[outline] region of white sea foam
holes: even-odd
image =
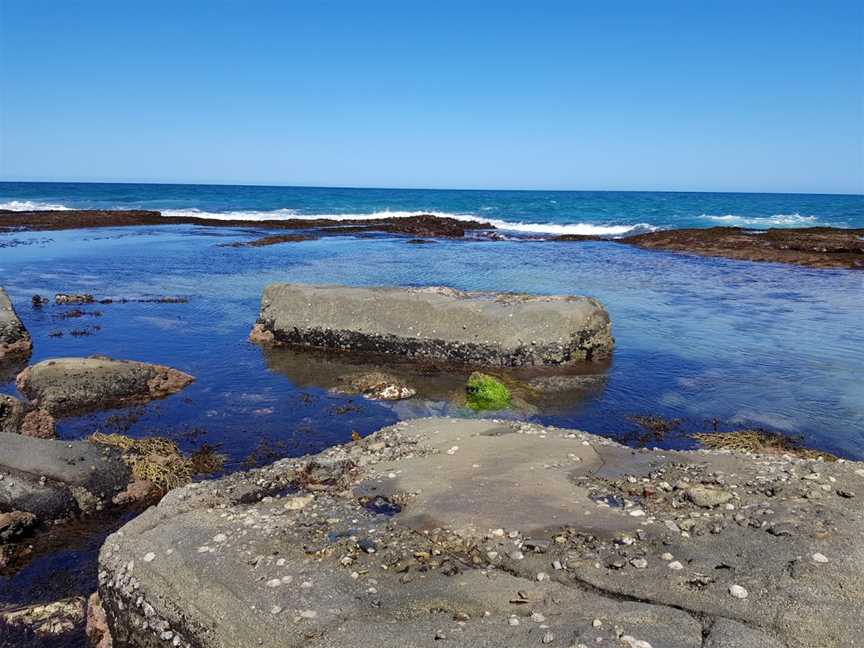
[[[634,225],[598,225],[586,223],[574,223],[570,224],[513,222],[499,219],[488,219],[469,214],[464,214],[434,211],[381,211],[370,213],[340,213],[301,214],[292,209],[283,209],[268,211],[250,211],[208,212],[195,209],[169,209],[161,211],[165,217],[193,217],[229,220],[263,221],[288,219],[311,220],[323,219],[339,221],[350,220],[371,220],[387,218],[406,218],[427,214],[469,222],[487,222],[502,230],[515,232],[558,235],[567,234],[616,236],[633,231],[654,231],[655,227],[646,223]]]
[[[818,217],[798,214],[798,212],[793,214],[776,214],[771,216],[759,217],[748,217],[730,214],[728,215],[713,215],[703,214],[701,218],[729,225],[746,227],[751,226],[759,227],[784,226],[791,227],[814,224],[818,221]]]
[[[620,236],[624,234],[656,230],[657,228],[647,223],[632,225],[597,224],[585,223],[552,223],[516,222],[499,219],[490,219],[475,215],[425,210],[421,211],[379,211],[371,213],[333,213],[303,214],[293,209],[286,208],[271,210],[241,210],[218,212],[201,210],[196,208],[185,209],[164,209],[160,210],[164,217],[193,217],[218,220],[233,220],[254,222],[293,219],[300,220],[314,220],[323,219],[339,221],[351,220],[356,221],[390,218],[406,218],[427,214],[469,222],[488,222],[499,230],[526,234],[549,235],[569,235]],[[39,210],[66,210],[71,209],[63,205],[36,201],[0,202],[0,208],[16,211]]]
[[[195,208],[187,209],[161,209],[161,214],[166,217],[192,217],[219,220],[267,221],[293,219],[312,219],[318,217],[300,215],[291,209],[282,209],[263,211],[248,210],[221,212],[213,212],[200,210]]]
[[[487,221],[499,229],[527,233],[562,235],[620,236],[625,234],[637,232],[656,231],[656,227],[647,223],[641,223],[634,225],[598,225],[587,223],[558,224],[552,223],[530,223],[514,222],[492,219]]]
[[[33,201],[25,200],[23,201],[13,200],[8,202],[0,202],[0,210],[23,211],[46,210],[68,210],[69,208],[61,204],[57,204],[38,201]]]

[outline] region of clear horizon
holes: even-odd
[[[0,182],[85,182],[417,189],[560,191],[636,191],[738,193],[864,194],[864,8],[853,2],[751,4],[734,1],[714,8],[673,1],[650,7],[633,3],[625,11],[548,2],[537,8],[517,3],[442,3],[431,10],[382,1],[362,8],[348,2],[316,7],[262,1],[251,8],[228,2],[149,3],[145,8],[96,0],[80,6],[8,0],[0,8]]]
[[[241,182],[208,182],[204,181],[194,182],[176,181],[92,180],[26,180],[0,179],[0,184],[80,184],[198,186],[278,188],[287,189],[336,189],[359,190],[404,191],[426,191],[505,192],[510,191],[514,192],[627,193],[686,193],[709,194],[742,194],[815,195],[864,197],[864,193],[789,191],[756,191],[710,190],[634,189],[548,188],[486,187],[469,187],[371,186],[311,185]]]

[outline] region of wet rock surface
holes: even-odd
[[[823,268],[839,268],[864,269],[864,230],[821,227],[816,228],[753,230],[729,227],[669,230],[646,233],[624,238],[621,242],[649,249],[666,250],[752,261],[768,261]]]
[[[239,646],[562,646],[671,647],[845,647],[855,645],[864,628],[860,611],[864,598],[864,515],[853,499],[837,493],[864,488],[861,464],[718,452],[636,451],[590,434],[523,423],[482,420],[421,419],[388,427],[362,440],[309,457],[282,460],[269,467],[181,488],[107,539],[100,555],[99,591],[116,646]]]
[[[272,284],[264,290],[259,319],[251,336],[253,340],[343,350],[439,360],[470,365],[511,367],[564,364],[579,361],[604,359],[611,353],[613,342],[608,314],[600,303],[590,298],[571,296],[537,296],[503,293],[467,293],[447,288],[359,288],[294,284]]]
[[[27,368],[16,378],[16,386],[33,404],[55,416],[68,416],[96,410],[141,403],[173,394],[181,390],[195,379],[191,376],[169,367],[132,361],[115,360],[100,356],[85,358],[61,358],[43,361]]]
[[[130,476],[130,471],[117,452],[85,442],[74,442],[33,438],[17,434],[1,433],[0,438],[0,510],[33,513],[39,521],[51,521],[98,510],[110,503],[112,498],[127,486]]]
[[[17,358],[29,355],[32,349],[32,343],[31,338],[17,314],[5,290],[0,286],[0,364],[5,364],[13,361]]]
[[[337,385],[331,389],[331,393],[344,394],[360,394],[371,400],[402,400],[416,396],[417,390],[395,375],[379,371],[368,371],[340,376],[337,381]]]
[[[34,635],[38,638],[59,640],[59,638],[73,631],[85,621],[86,600],[82,597],[72,597],[61,601],[25,606],[16,609],[0,611],[0,646],[24,645],[28,635]],[[6,643],[3,634],[11,635],[18,630],[20,642]]]
[[[18,399],[4,394],[0,394],[0,433],[18,433],[23,423],[26,412],[26,404]]]

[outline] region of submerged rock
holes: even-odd
[[[59,305],[82,304],[90,304],[95,302],[95,297],[91,294],[73,294],[59,293],[55,295],[55,303]]]
[[[0,363],[19,357],[28,355],[32,349],[31,337],[23,325],[14,308],[11,301],[4,289],[0,287]]]
[[[557,365],[578,361],[603,359],[610,355],[613,344],[608,313],[595,299],[572,296],[537,296],[503,293],[467,293],[447,288],[361,288],[291,284],[272,284],[265,289],[258,322],[253,331],[253,339],[306,346],[440,360],[471,365],[512,367],[536,365]]]
[[[226,247],[243,248],[248,248],[265,247],[284,243],[295,242],[303,242],[317,239],[317,236],[303,235],[295,235],[284,234],[280,235],[271,235],[243,242],[237,242],[225,245]]]
[[[336,386],[330,390],[334,393],[345,394],[360,394],[371,400],[401,400],[413,397],[418,392],[414,388],[406,384],[397,377],[383,372],[371,371],[340,377]]]
[[[29,512],[17,511],[0,513],[0,543],[7,542],[16,539],[27,532],[35,526],[37,520],[35,515]]]
[[[514,422],[421,418],[386,428],[365,439],[306,458],[281,460],[269,467],[180,488],[106,540],[100,555],[99,592],[116,645],[145,648],[166,640],[178,646],[347,647],[461,646],[614,645],[700,648],[707,645],[806,648],[851,646],[864,631],[864,559],[861,542],[864,514],[853,501],[828,492],[819,500],[799,498],[799,490],[823,483],[832,487],[864,487],[859,464],[715,452],[635,451],[591,434]],[[722,507],[706,510],[690,500],[686,489],[698,486],[735,493]],[[793,530],[779,537],[765,530],[782,522]],[[801,559],[818,553],[832,558],[826,562]],[[729,595],[739,587],[749,593],[745,599]]]
[[[176,393],[194,381],[194,377],[169,367],[139,362],[115,360],[101,356],[85,358],[63,358],[44,361],[29,367],[19,374],[16,380],[17,389],[36,405],[54,416],[67,416],[84,412],[141,403]]]

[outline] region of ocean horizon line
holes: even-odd
[[[858,193],[824,191],[734,190],[668,189],[576,189],[530,188],[460,187],[388,186],[379,185],[297,184],[280,184],[225,181],[192,181],[122,180],[54,180],[0,179],[0,185],[9,184],[34,184],[123,185],[227,187],[250,188],[341,190],[453,192],[567,193],[627,193],[678,194],[741,195],[781,195],[814,196],[864,197],[864,192]]]

